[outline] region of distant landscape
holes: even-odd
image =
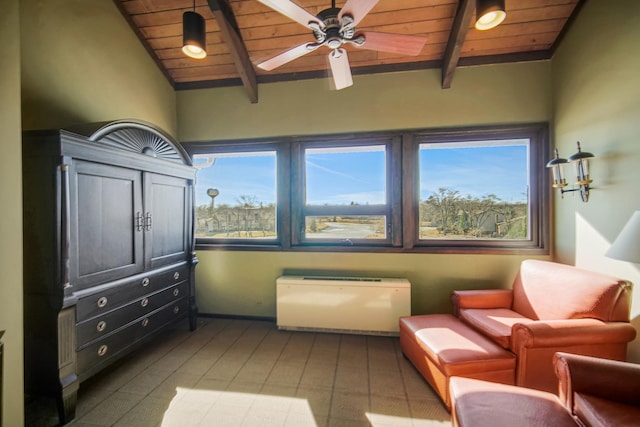
[[[455,189],[441,188],[425,200],[421,200],[419,206],[419,239],[528,239],[528,207],[526,202],[507,202],[492,194],[481,197],[462,196]],[[201,205],[196,208],[196,237],[266,239],[276,237],[276,205],[272,203],[265,205],[256,201],[256,196],[240,196],[235,205],[222,204],[217,206]],[[307,218],[305,226],[306,238],[351,239],[378,239],[385,238],[385,221],[383,216],[320,216]]]

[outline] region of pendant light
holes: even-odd
[[[206,57],[206,34],[205,21],[203,17],[195,11],[195,0],[193,1],[193,11],[186,11],[183,15],[183,41],[182,50],[184,54],[192,58],[201,59]]]
[[[505,0],[476,0],[476,19],[475,28],[479,30],[486,30],[494,28],[502,22],[506,17]]]

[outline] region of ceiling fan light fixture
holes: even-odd
[[[475,28],[479,30],[486,30],[491,29],[503,22],[506,17],[505,0],[476,0],[476,19]]]
[[[194,11],[186,11],[183,15],[183,41],[182,50],[184,54],[192,58],[198,59],[202,59],[207,56],[206,49],[206,31],[204,18],[199,14]]]

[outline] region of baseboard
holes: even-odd
[[[198,313],[198,317],[209,318],[229,319],[238,320],[266,321],[276,323],[276,317],[262,316],[240,315],[212,313]]]

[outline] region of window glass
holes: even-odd
[[[387,162],[385,145],[356,145],[345,147],[323,147],[305,148],[304,153],[304,239],[318,240],[322,239],[337,240],[347,244],[363,239],[387,239],[387,220],[385,208],[387,204]]]
[[[419,186],[418,233],[419,239],[442,239],[453,240],[476,239],[525,240],[530,239],[529,166],[529,139],[515,139],[514,140],[423,143],[419,145]]]
[[[330,216],[307,216],[305,219],[305,234],[307,238],[312,239],[332,238],[336,239],[382,239],[386,238],[386,216],[328,215]]]
[[[276,199],[276,151],[261,151],[259,152],[239,152],[196,154],[192,157],[197,171],[195,190],[196,216],[196,228],[195,233],[197,238],[261,240],[277,238]]]
[[[307,205],[384,205],[386,201],[386,172],[385,145],[376,145],[374,146],[309,148],[305,150],[305,191]]]

